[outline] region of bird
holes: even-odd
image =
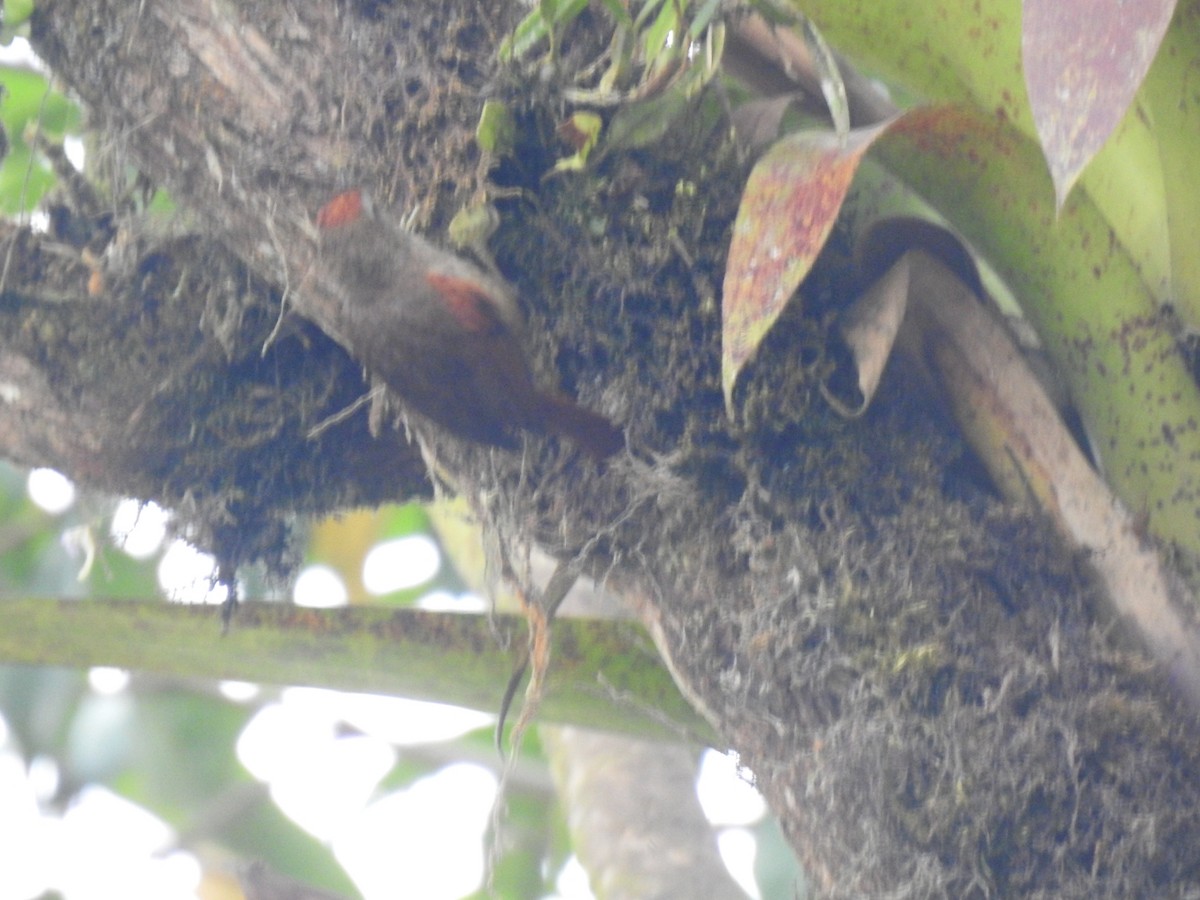
[[[514,294],[506,283],[380,214],[366,192],[354,187],[331,198],[316,214],[320,260],[339,285],[342,305],[338,328],[351,352],[372,376],[380,380],[412,408],[458,436],[477,443],[514,450],[522,431],[568,439],[597,461],[605,460],[624,446],[624,433],[607,418],[580,406],[569,397],[537,386],[523,346],[524,322]]]

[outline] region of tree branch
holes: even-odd
[[[229,631],[222,635],[214,606],[169,604],[158,600],[55,600],[43,598],[6,598],[3,602],[5,627],[0,634],[0,660],[9,664],[61,666],[117,666],[172,676],[307,685],[444,702],[495,713],[513,663],[513,656],[500,641],[525,641],[525,623],[520,617],[471,615],[361,607],[319,611],[280,603],[242,603]],[[650,737],[714,742],[714,735],[678,692],[644,632],[632,623],[564,619],[555,624],[555,645],[542,715],[546,720]]]

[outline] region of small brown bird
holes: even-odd
[[[322,208],[315,219],[321,235],[321,259],[343,287],[342,333],[362,364],[416,410],[465,439],[511,449],[517,446],[515,432],[520,429],[569,438],[598,461],[623,447],[623,433],[602,416],[583,409],[568,398],[537,389],[520,342],[524,321],[507,286],[474,266],[376,214],[365,194],[356,188],[337,195]]]

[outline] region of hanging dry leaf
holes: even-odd
[[[854,260],[855,279],[867,288],[844,314],[838,330],[854,370],[854,379],[847,378],[840,368],[821,386],[824,397],[839,414],[854,418],[865,412],[877,388],[905,317],[910,287],[906,254],[913,249],[922,249],[946,266],[979,298],[986,296],[976,262],[962,239],[947,227],[931,221],[910,216],[889,216],[871,223],[856,242]],[[847,400],[844,386],[852,380],[856,383],[855,395]]]
[[[828,382],[821,384],[822,394],[836,412],[849,418],[856,418],[866,411],[882,378],[883,371],[890,356],[906,311],[909,292],[909,272],[908,257],[904,256],[896,262],[863,294],[850,307],[839,326],[840,336],[848,351],[856,373],[857,396],[844,400]]]
[[[751,100],[738,105],[731,113],[731,125],[739,146],[747,150],[757,150],[772,142],[778,137],[783,117],[796,98],[793,94],[785,94],[763,99]]]

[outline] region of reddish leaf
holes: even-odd
[[[734,228],[723,287],[723,384],[727,406],[731,405],[733,387],[739,372],[751,357],[808,271],[829,235],[863,154],[885,127],[887,123],[850,132],[843,143],[827,131],[792,134],[778,141],[756,164],[746,184]]]
[[[1054,183],[1059,209],[1075,181],[1124,116],[1150,66],[1172,16],[1175,0],[1023,0],[1022,49],[1024,73],[1035,123]]]

